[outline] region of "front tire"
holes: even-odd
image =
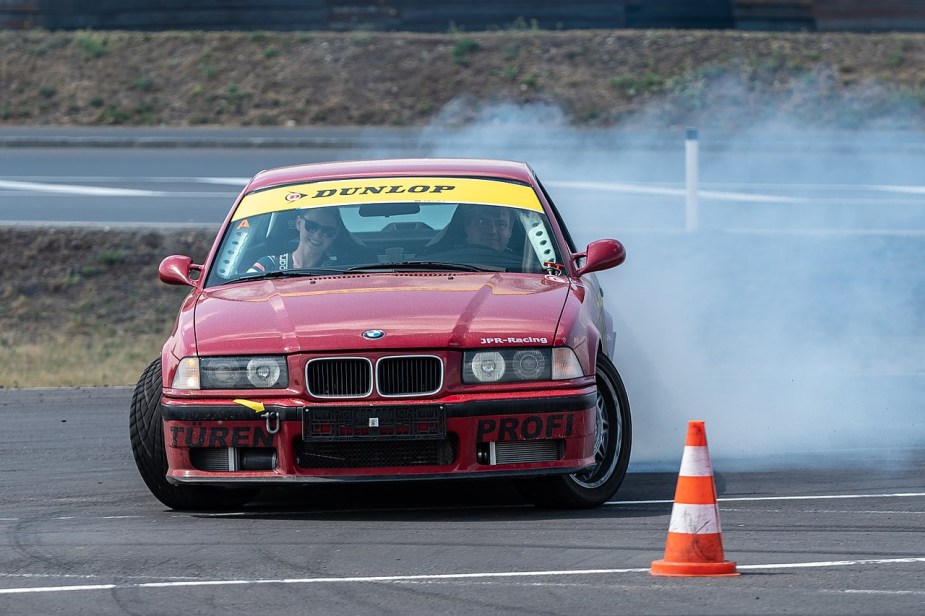
[[[220,488],[196,486],[174,486],[165,479],[168,468],[165,449],[163,420],[161,412],[162,371],[161,360],[157,359],[148,366],[137,383],[132,400],[129,422],[129,431],[133,454],[139,473],[152,494],[167,507],[178,510],[218,511],[237,509],[251,500],[256,494],[257,490],[228,490]]]
[[[601,505],[614,495],[622,483],[629,463],[632,436],[630,411],[628,397],[620,375],[608,357],[600,353],[597,359],[596,379],[598,392],[597,399],[595,454],[595,465],[576,474],[533,479],[521,482],[520,487],[525,496],[536,506],[548,508],[593,508]]]

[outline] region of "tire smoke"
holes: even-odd
[[[925,434],[921,400],[925,389],[925,240],[925,134],[890,131],[885,119],[851,130],[818,129],[780,114],[768,113],[743,130],[701,129],[700,225],[697,233],[684,233],[684,130],[661,125],[656,116],[636,117],[627,126],[597,131],[570,128],[562,111],[550,104],[520,106],[501,104],[470,112],[463,126],[452,121],[461,111],[452,104],[423,135],[420,150],[430,156],[507,158],[526,161],[537,170],[579,246],[604,236],[620,239],[627,246],[627,263],[602,275],[606,305],[615,318],[617,344],[615,360],[629,391],[634,423],[633,470],[676,470],[688,420],[705,419],[713,457],[729,469],[922,463]],[[723,109],[711,109],[713,121],[723,118]]]

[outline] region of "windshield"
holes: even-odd
[[[207,279],[207,286],[254,278],[324,274],[348,271],[500,271],[544,274],[564,269],[548,220],[531,186],[488,180],[448,178],[389,178],[316,183],[265,190],[246,195],[233,215]]]

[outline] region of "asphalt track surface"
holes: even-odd
[[[662,557],[676,479],[674,473],[631,473],[613,502],[593,511],[545,511],[526,506],[508,484],[498,482],[331,486],[265,493],[243,510],[229,514],[180,513],[167,510],[146,491],[131,458],[127,426],[130,388],[0,390],[0,465],[4,495],[0,504],[0,613],[7,614],[365,614],[921,614],[925,594],[925,450],[894,466],[736,473],[715,469],[726,558],[736,562],[741,576],[728,578],[655,578],[647,572],[652,561]]]

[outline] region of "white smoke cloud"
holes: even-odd
[[[907,123],[915,109],[903,108],[893,123],[885,116],[857,122],[868,129],[822,130],[800,114],[764,107],[748,126],[733,131],[719,128],[724,117],[741,115],[715,103],[694,118],[713,126],[702,134],[700,161],[702,195],[699,232],[684,234],[684,133],[648,112],[611,131],[570,129],[565,114],[552,104],[475,106],[470,100],[449,105],[422,137],[421,152],[431,156],[508,158],[528,161],[539,173],[580,245],[601,237],[616,237],[626,244],[629,257],[623,266],[602,274],[607,305],[617,320],[617,363],[631,396],[635,435],[632,469],[677,469],[689,419],[705,419],[712,456],[729,466],[760,467],[902,461],[925,446],[925,367],[925,196],[921,191],[925,136],[885,132],[882,127]],[[869,111],[869,101],[839,101],[845,110]],[[746,94],[730,85],[732,102]]]

